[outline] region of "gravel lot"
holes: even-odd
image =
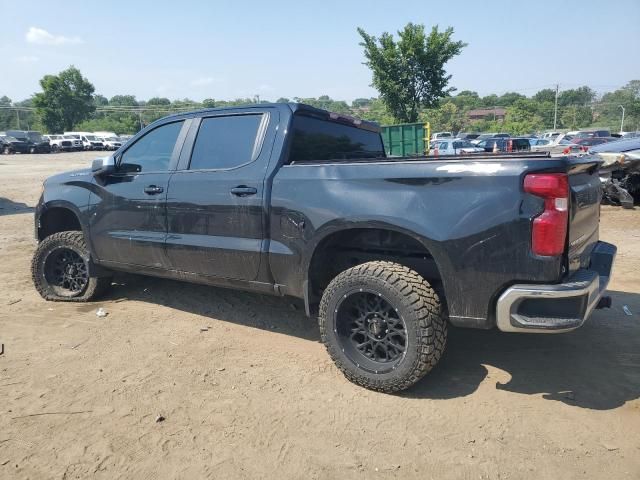
[[[117,277],[117,284],[103,301],[79,305],[43,302],[32,287],[28,266],[34,249],[32,212],[44,177],[60,171],[87,166],[97,153],[85,152],[68,154],[0,156],[0,341],[6,345],[0,360],[0,478],[326,478],[515,479],[640,478],[640,211],[606,207],[602,208],[601,237],[618,245],[619,252],[610,291],[615,305],[609,310],[598,310],[582,329],[565,335],[523,335],[452,329],[445,358],[433,373],[408,392],[394,396],[369,392],[346,381],[333,365],[321,345],[316,322],[305,317],[298,301],[128,275]],[[100,306],[109,313],[104,319],[95,316]]]

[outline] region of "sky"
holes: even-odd
[[[609,0],[464,1],[450,2],[373,0],[189,1],[64,1],[0,0],[2,23],[0,31],[0,93],[18,101],[40,91],[39,80],[46,74],[55,74],[73,64],[96,86],[96,92],[109,98],[117,94],[132,94],[142,100],[154,97],[227,100],[258,95],[263,99],[328,96],[342,101],[378,95],[371,85],[371,74],[365,64],[357,26],[378,37],[384,31],[395,33],[409,22],[455,28],[455,39],[469,43],[460,55],[445,65],[457,90],[475,90],[482,95],[515,91],[528,95],[560,83],[561,90],[587,84],[599,92],[617,89],[633,79],[640,79],[640,0]]]

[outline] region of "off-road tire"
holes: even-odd
[[[103,294],[109,287],[111,283],[111,276],[93,276],[89,269],[89,277],[84,288],[75,294],[68,296],[59,295],[47,280],[45,273],[45,264],[50,254],[61,248],[72,250],[78,254],[89,268],[90,260],[90,253],[86,245],[82,231],[64,231],[52,235],[44,239],[38,246],[33,256],[31,269],[34,285],[39,294],[46,300],[52,301],[85,302],[93,300]]]
[[[433,369],[440,359],[444,351],[447,337],[447,320],[442,311],[439,297],[427,281],[416,272],[407,267],[387,261],[372,261],[351,268],[341,273],[330,282],[322,297],[319,310],[319,323],[322,341],[332,359],[338,367],[351,382],[372,390],[388,393],[404,390],[412,386]],[[360,289],[378,292],[389,300],[404,321],[407,333],[406,353],[400,363],[391,371],[379,374],[361,368],[346,354],[341,346],[336,327],[337,307],[348,292],[353,292]]]

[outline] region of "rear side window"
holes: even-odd
[[[254,160],[258,153],[262,137],[258,132],[262,130],[263,114],[254,114],[250,115],[240,115],[203,118],[197,135],[191,158],[190,170],[203,169],[228,169],[246,164]]]
[[[293,137],[289,157],[289,163],[311,161],[327,161],[360,158],[372,158],[384,156],[384,149],[380,134],[351,126],[303,115],[294,115],[292,130]]]

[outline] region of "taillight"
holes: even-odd
[[[557,256],[563,253],[567,234],[568,214],[568,204],[569,186],[567,174],[552,173],[554,174],[527,174],[524,180],[524,191],[544,199],[544,211],[533,220],[532,231],[532,252],[537,255],[544,256]]]

